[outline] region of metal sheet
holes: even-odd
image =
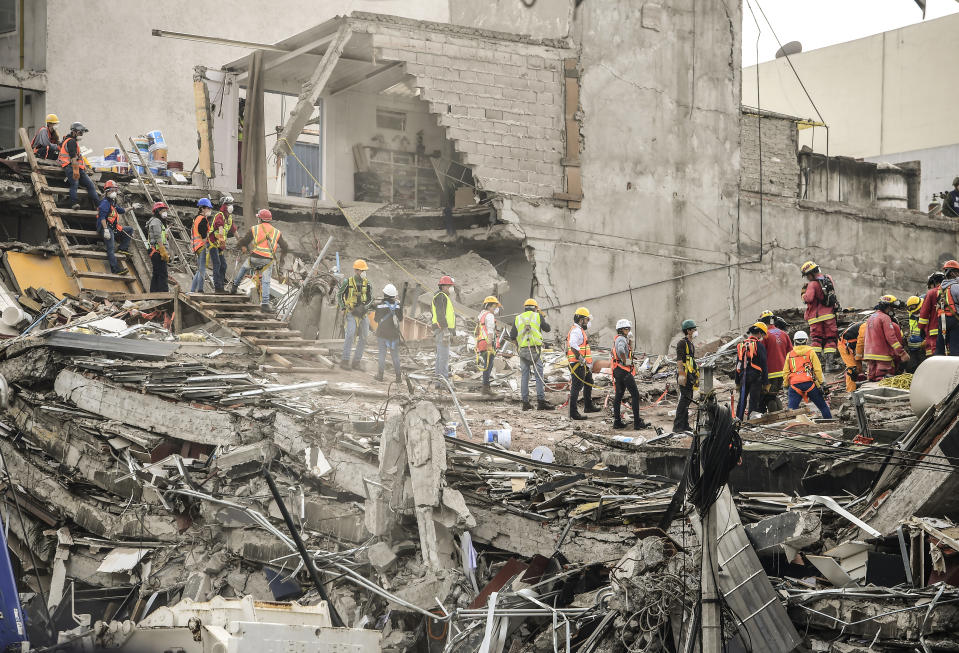
[[[137,549],[131,548],[119,547],[112,550],[104,559],[96,571],[103,573],[117,573],[129,571],[135,567],[140,561],[144,557],[151,552],[151,549]]]
[[[123,354],[145,359],[159,360],[167,358],[177,350],[179,345],[175,343],[144,340],[134,340],[122,338],[96,335],[74,332],[59,331],[50,334],[44,338],[44,344],[59,349],[79,351],[92,351],[101,354]]]

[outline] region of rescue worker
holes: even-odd
[[[360,367],[370,327],[368,315],[373,306],[374,301],[371,285],[367,278],[368,265],[364,259],[356,259],[353,264],[353,274],[341,283],[337,296],[338,307],[344,312],[345,335],[340,364],[341,369],[356,369]],[[354,340],[356,344],[355,351],[353,348]]]
[[[244,253],[250,245],[250,254],[246,260],[240,267],[234,279],[227,290],[231,294],[235,294],[240,283],[248,271],[262,271],[261,284],[261,311],[265,313],[271,313],[269,301],[272,270],[274,263],[281,268],[285,256],[289,248],[281,232],[271,224],[273,214],[267,209],[261,209],[255,214],[259,224],[252,227],[249,232],[238,240],[237,245]],[[277,259],[277,249],[281,250],[280,255]]]
[[[767,412],[779,411],[783,409],[779,394],[783,387],[783,376],[782,367],[786,356],[793,346],[788,334],[777,326],[774,315],[771,311],[767,310],[760,315],[759,322],[765,323],[768,327],[767,335],[762,339],[767,353],[768,382],[763,389],[762,404]]]
[[[953,180],[953,189],[943,198],[941,210],[943,215],[947,217],[959,218],[959,177],[955,177]]]
[[[924,346],[926,357],[936,354],[936,344],[939,332],[938,299],[939,286],[946,276],[942,272],[936,271],[927,277],[927,292],[923,299],[919,315],[919,327],[925,340]]]
[[[60,149],[60,137],[56,130],[59,120],[56,114],[51,113],[46,116],[45,126],[39,128],[33,138],[31,144],[35,156],[39,159],[55,160],[58,158]]]
[[[884,295],[880,299],[873,314],[867,319],[865,333],[863,358],[866,362],[867,368],[867,377],[869,381],[877,381],[894,374],[896,359],[904,363],[909,360],[909,355],[903,346],[901,330],[892,318],[893,313],[898,301],[893,295]]]
[[[827,419],[831,419],[832,415],[829,407],[825,400],[823,388],[824,379],[820,361],[814,349],[808,345],[808,335],[803,331],[798,331],[794,336],[794,348],[787,354],[782,371],[788,388],[788,409],[793,410],[798,408],[801,401],[805,403],[812,401],[820,411],[822,416]]]
[[[169,292],[167,264],[169,260],[169,255],[166,248],[167,240],[167,233],[168,205],[161,201],[154,203],[151,217],[147,223],[147,237],[150,247],[149,254],[152,266],[152,272],[150,288],[150,292]]]
[[[198,213],[195,217],[191,228],[192,240],[192,249],[196,257],[197,271],[191,284],[190,293],[202,293],[204,289],[207,263],[211,246],[210,237],[210,230],[211,224],[210,220],[213,210],[212,202],[207,198],[201,198],[197,203]]]
[[[502,306],[497,297],[491,295],[484,298],[484,306],[478,316],[475,334],[478,367],[482,370],[482,393],[491,395],[493,392],[490,385],[491,375],[493,368],[493,363],[496,353],[497,334],[496,329],[496,316],[500,311]]]
[[[613,410],[614,416],[613,429],[624,429],[627,425],[621,418],[621,407],[625,392],[629,390],[634,430],[639,430],[650,426],[639,416],[639,402],[638,389],[634,378],[635,368],[633,357],[633,347],[629,337],[632,326],[627,319],[620,319],[616,324],[616,334],[611,351],[611,365],[615,391]]]
[[[69,186],[69,199],[72,210],[80,208],[78,197],[78,184],[82,183],[87,191],[89,200],[94,209],[98,208],[100,201],[96,186],[86,173],[85,163],[79,147],[78,142],[88,130],[82,123],[74,122],[71,126],[69,135],[63,139],[59,149],[58,160],[60,167],[64,169],[65,179]]]
[[[521,383],[520,388],[523,410],[531,410],[532,406],[529,401],[529,382],[532,368],[537,394],[537,410],[545,410],[553,407],[545,400],[545,386],[543,376],[543,365],[541,359],[544,332],[551,333],[551,327],[541,312],[535,299],[529,298],[524,303],[524,312],[517,315],[507,337],[516,343],[521,367]]]
[[[906,305],[908,316],[908,332],[906,338],[906,346],[910,359],[906,369],[907,372],[911,373],[915,371],[925,358],[924,347],[924,340],[919,323],[919,315],[922,305],[922,299],[917,296],[910,296],[907,300]]]
[[[678,384],[679,400],[673,425],[673,433],[691,432],[688,417],[688,409],[692,402],[694,392],[698,387],[699,373],[695,358],[695,349],[692,339],[698,335],[697,327],[694,320],[689,319],[682,321],[683,338],[678,341],[676,351],[676,362],[678,370],[677,380]]]
[[[937,338],[936,355],[959,356],[959,320],[956,307],[959,294],[959,264],[956,260],[950,260],[943,264],[944,279],[940,285],[937,296],[940,332]]]
[[[113,274],[128,274],[126,266],[121,267],[117,262],[115,251],[127,252],[132,241],[133,227],[123,226],[119,224],[119,215],[125,213],[125,209],[117,204],[118,187],[115,181],[109,179],[104,186],[105,196],[98,207],[96,230],[99,236],[103,239],[106,249],[108,261]],[[135,204],[133,208],[138,208],[139,204]]]
[[[376,332],[378,343],[378,371],[375,377],[377,381],[383,381],[384,377],[387,351],[391,354],[396,383],[402,382],[399,343],[401,334],[400,327],[403,317],[403,309],[397,299],[397,290],[393,284],[387,284],[383,289],[383,296],[375,308],[374,319],[377,323]]]
[[[865,336],[866,320],[849,325],[840,335],[838,342],[839,353],[846,366],[845,375],[845,383],[846,391],[850,393],[857,389],[857,382],[861,380],[863,368],[862,359]]]
[[[225,288],[227,268],[226,253],[227,237],[235,236],[236,230],[233,219],[234,199],[231,195],[225,195],[221,200],[220,209],[213,215],[210,237],[211,245],[210,250],[213,272],[214,292],[218,294],[225,292]]]
[[[583,395],[585,413],[599,412],[600,408],[593,405],[591,395],[593,384],[592,368],[593,362],[587,332],[591,322],[591,316],[587,308],[581,307],[574,312],[573,323],[567,335],[567,358],[571,376],[571,382],[569,404],[569,415],[571,419],[578,420],[587,419],[584,415],[580,414],[577,407],[578,398],[581,390]]]
[[[449,365],[449,354],[452,337],[455,333],[455,313],[452,301],[449,293],[455,284],[451,276],[443,275],[438,282],[438,290],[433,296],[431,304],[432,320],[431,324],[435,332],[434,334],[436,351],[435,374],[448,380],[450,376]],[[444,388],[443,384],[437,383],[437,387]]]
[[[835,312],[839,307],[831,275],[824,275],[817,264],[808,260],[800,268],[807,281],[803,291],[803,300],[806,305],[804,317],[809,326],[810,344],[817,354],[821,354],[827,370],[831,369],[837,351],[838,327]]]
[[[764,322],[757,322],[748,328],[745,340],[737,345],[736,384],[740,392],[735,415],[740,419],[749,419],[761,417],[763,413],[762,399],[762,388],[766,385],[768,378],[767,352],[761,340],[767,335],[768,327]]]

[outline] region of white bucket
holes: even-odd
[[[511,439],[511,429],[486,429],[484,435],[484,441],[488,443],[496,443],[505,448],[506,449],[510,449]]]

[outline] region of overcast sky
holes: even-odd
[[[783,44],[795,40],[801,41],[805,51],[852,40],[922,22],[922,11],[914,0],[766,0],[747,0],[743,0],[743,66],[756,64],[757,28],[749,9],[750,3],[760,26],[759,62],[772,60],[779,46],[760,12],[760,6]],[[955,0],[927,0],[926,20],[959,12],[959,2]]]

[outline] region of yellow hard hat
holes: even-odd
[[[51,114],[47,114],[45,122],[48,124],[59,124],[59,119],[57,115],[52,113]]]
[[[880,299],[880,303],[888,304],[892,305],[897,304],[898,300],[895,296],[890,294],[885,294]]]
[[[497,297],[491,295],[486,297],[483,301],[484,305],[487,304],[493,303],[494,304],[501,305]]]
[[[587,308],[585,307],[580,307],[575,310],[574,315],[576,316],[591,317],[589,312]]]
[[[819,267],[815,262],[811,261],[806,261],[808,262],[803,263],[801,267],[801,272],[804,276]]]
[[[368,270],[368,266],[364,259],[356,259],[353,264],[353,269],[358,270]]]
[[[767,309],[762,312],[759,317],[760,320],[771,317],[774,317],[774,313],[771,311]]]
[[[752,327],[758,329],[764,333],[764,334],[768,334],[768,328],[769,328],[767,324],[763,322],[757,322],[752,325]]]
[[[524,307],[528,307],[530,306],[534,307],[539,308],[538,303],[534,298],[528,298],[524,303]]]
[[[906,304],[907,308],[910,312],[914,312],[920,308],[922,303],[922,299],[917,296],[910,296],[907,300]]]

